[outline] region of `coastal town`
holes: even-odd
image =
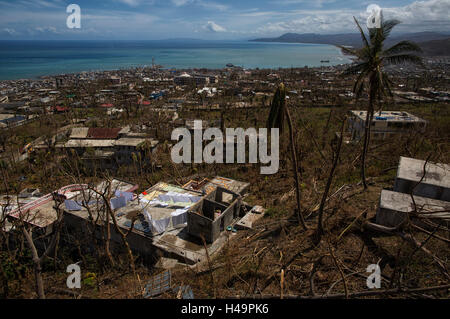
[[[20,249],[20,242],[30,248],[34,257],[29,261],[46,283],[46,294],[55,298],[194,298],[250,296],[348,296],[348,290],[359,291],[367,289],[365,277],[351,275],[365,272],[368,265],[378,264],[383,272],[382,285],[409,287],[437,286],[448,287],[448,274],[445,265],[448,258],[449,182],[450,59],[440,57],[426,59],[421,66],[405,64],[387,69],[392,79],[392,98],[386,98],[372,118],[371,148],[367,162],[367,191],[360,179],[358,165],[367,114],[368,94],[356,99],[353,75],[345,75],[347,65],[278,69],[247,69],[229,64],[222,69],[166,69],[158,65],[112,71],[95,71],[0,82],[0,162],[2,171],[0,199],[1,244],[8,248],[2,252],[3,295],[30,297],[43,293],[43,285],[35,292],[32,285],[16,285],[18,281],[34,281],[32,271],[24,267],[7,270],[27,260],[26,250]],[[265,128],[281,82],[286,88],[286,100],[297,131],[295,137],[299,163],[298,172],[292,174],[288,135],[280,135],[280,171],[272,175],[260,175],[260,164],[172,163],[170,152],[176,142],[171,136],[174,129],[182,127],[194,132],[194,120],[202,120],[205,128]],[[66,266],[77,263],[83,270],[83,288],[72,292],[65,288]],[[296,204],[293,177],[300,174],[301,212]],[[325,213],[326,242],[313,229]],[[449,296],[447,287],[432,292],[437,297]],[[298,221],[300,215],[305,220],[303,229]]]

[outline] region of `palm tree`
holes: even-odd
[[[384,43],[390,34],[393,28],[401,22],[397,20],[381,20],[381,28],[369,28],[369,41],[357,20],[354,18],[361,35],[363,43],[363,47],[359,49],[355,49],[339,46],[343,53],[356,57],[355,63],[344,72],[345,75],[354,74],[358,74],[353,89],[357,99],[360,97],[367,86],[369,99],[365,124],[364,141],[361,164],[361,175],[364,189],[367,189],[365,169],[366,159],[370,138],[370,129],[374,111],[375,102],[380,103],[382,96],[388,96],[392,97],[391,86],[391,81],[383,70],[383,66],[391,64],[410,63],[421,64],[422,59],[410,52],[421,52],[420,46],[408,41],[401,41],[388,49],[384,49]]]
[[[273,99],[269,116],[268,121],[268,128],[279,128],[281,136],[283,131],[285,119],[287,119],[289,129],[291,145],[291,152],[293,167],[293,171],[295,180],[296,188],[297,212],[298,220],[306,231],[307,227],[301,211],[301,207],[300,202],[301,197],[299,180],[298,173],[298,168],[296,150],[294,136],[294,131],[291,116],[288,108],[286,104],[286,89],[283,83],[281,83],[276,91]]]

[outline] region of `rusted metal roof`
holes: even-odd
[[[94,139],[114,139],[118,138],[118,134],[121,130],[121,128],[89,128],[87,136],[87,138]]]

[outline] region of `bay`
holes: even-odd
[[[349,62],[348,58],[341,54],[339,49],[331,45],[315,44],[267,43],[259,42],[237,41],[169,40],[153,41],[0,41],[0,80],[9,80],[29,78],[37,78],[41,76],[75,73],[86,71],[97,71],[121,69],[151,65],[153,57],[156,64],[161,65],[165,68],[175,68],[179,69],[198,68],[218,69],[223,68],[229,63],[249,69],[258,68],[267,68],[314,67],[325,65],[336,65]],[[328,60],[330,63],[321,63]]]

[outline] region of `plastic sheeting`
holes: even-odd
[[[191,203],[191,202],[188,196],[183,196],[179,195],[177,196],[171,196],[173,201],[176,202],[178,202]]]
[[[158,234],[163,232],[166,230],[170,223],[170,218],[167,218],[159,220],[153,220],[151,215],[148,211],[144,209],[143,213],[146,221],[151,228],[153,232]]]
[[[149,202],[147,202],[151,205],[166,207],[170,205],[169,204],[165,202],[157,200],[153,200]]]
[[[170,193],[159,195],[158,194],[158,198],[151,202],[149,203],[153,203],[155,201],[166,203],[167,205],[171,204],[175,204],[179,206],[186,207],[188,207],[197,202],[201,200],[201,197],[197,196],[193,196],[189,194],[179,194],[171,192],[168,192]]]
[[[91,206],[97,204],[102,204],[103,202],[103,201],[99,199],[100,200],[92,200],[87,203],[87,204],[83,201],[77,201],[78,204],[82,206],[84,205],[87,206]]]
[[[177,209],[175,212],[171,213],[172,219],[172,225],[174,226],[182,224],[185,224],[187,221],[187,210],[183,209]]]
[[[159,201],[165,202],[169,202],[173,201],[172,197],[168,195],[159,195],[158,198]]]
[[[148,224],[151,225],[152,218],[149,212],[145,209],[144,208],[143,213],[144,217]]]
[[[134,196],[133,193],[129,192],[116,191],[115,194],[116,197],[125,197],[125,198],[127,202],[132,201]]]
[[[65,200],[65,207],[70,211],[79,211],[83,208],[78,203],[72,200]]]
[[[142,223],[138,221],[133,225],[133,229],[141,231],[145,233],[149,233],[150,231],[147,224]],[[132,222],[133,221],[127,220],[129,221],[125,221],[124,224],[125,227],[131,228]]]
[[[200,201],[202,197],[198,196],[193,196],[189,197],[189,198],[192,203],[196,203]]]
[[[162,233],[166,230],[169,225],[170,221],[170,218],[164,218],[166,219],[156,220],[157,221],[153,220],[151,222],[152,230],[156,233]]]
[[[112,199],[111,199],[110,203],[111,205],[111,209],[115,210],[126,206],[127,202],[125,197],[117,197]]]

